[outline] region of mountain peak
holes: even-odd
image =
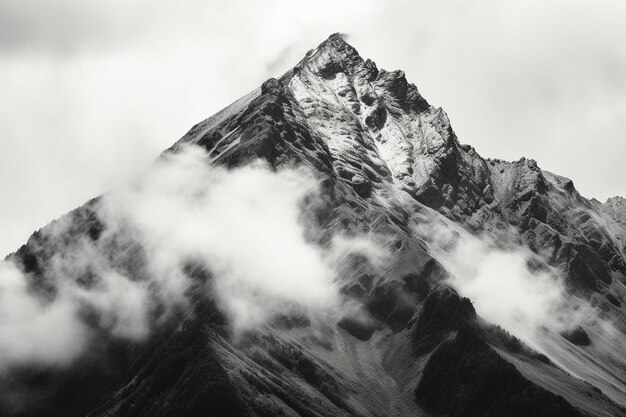
[[[339,73],[344,73],[350,76],[359,75],[364,76],[368,79],[372,80],[379,74],[374,63],[368,60],[367,65],[356,49],[345,40],[343,35],[339,33],[335,33],[331,35],[316,48],[308,52],[303,59],[295,68],[296,71],[303,68],[307,68],[324,79],[332,79]]]
[[[345,39],[346,35],[338,32],[332,34],[318,46],[317,50],[327,50],[331,51],[348,56],[359,56],[360,58],[358,51],[351,45]]]
[[[344,45],[350,47],[354,49],[345,39],[346,36],[347,38],[347,34],[339,32],[335,32],[330,35],[320,46],[330,43],[337,45]]]

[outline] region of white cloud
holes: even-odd
[[[571,295],[566,289],[560,269],[547,266],[525,248],[508,241],[498,243],[493,237],[475,236],[456,226],[443,224],[435,220],[424,225],[418,231],[426,240],[432,255],[442,264],[449,273],[448,281],[461,295],[470,299],[479,315],[489,321],[499,325],[534,346],[538,346],[538,341],[543,327],[557,333],[570,329],[595,315],[588,303]]]
[[[36,298],[28,291],[26,279],[19,270],[11,262],[3,261],[0,264],[0,371],[11,364],[25,364],[34,363],[50,365],[64,365],[70,363],[83,348],[86,342],[86,328],[78,319],[75,313],[75,305],[61,294],[58,301],[50,304],[44,302]]]
[[[181,281],[172,291],[180,295],[185,286],[182,268],[186,262],[201,262],[215,277],[214,290],[238,331],[256,327],[278,312],[277,303],[292,303],[305,307],[319,306],[332,302],[335,295],[333,270],[326,262],[322,250],[306,240],[302,220],[303,198],[318,193],[316,178],[303,169],[282,169],[275,172],[260,162],[232,170],[209,166],[204,151],[191,147],[178,154],[169,155],[132,186],[105,196],[100,213],[110,229],[134,233],[146,251],[151,274],[164,286],[170,286],[174,276]]]
[[[318,181],[308,169],[297,167],[275,169],[260,161],[232,169],[211,165],[207,154],[200,148],[189,146],[174,154],[167,154],[130,183],[106,194],[93,206],[104,229],[95,241],[87,235],[76,236],[67,232],[76,226],[71,217],[64,218],[42,231],[47,252],[53,254],[44,269],[44,279],[56,286],[56,298],[44,304],[27,291],[27,278],[9,263],[3,264],[0,297],[0,309],[5,313],[0,319],[0,365],[31,361],[38,364],[63,366],[80,354],[89,342],[91,325],[117,338],[140,340],[146,338],[158,323],[190,315],[190,289],[214,299],[228,320],[234,336],[257,329],[278,316],[293,310],[317,316],[332,316],[340,306],[339,283],[346,259],[351,253],[363,256],[379,268],[388,258],[372,236],[333,236],[328,244],[311,241],[311,236],[321,236],[322,232],[308,217],[322,203]],[[208,282],[198,282],[189,271],[190,267],[209,272]],[[41,341],[49,338],[52,347],[42,352]]]

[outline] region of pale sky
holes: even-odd
[[[542,168],[571,178],[584,196],[602,199],[615,195],[626,195],[623,164],[626,156],[626,3],[620,0],[519,0],[391,1],[283,0],[257,1],[145,0],[0,0],[0,255],[16,250],[40,226],[120,183],[148,165],[162,151],[184,134],[190,127],[269,79],[282,73],[333,32],[347,33],[349,42],[384,69],[402,69],[430,103],[445,109],[461,142],[473,145],[482,156],[514,160],[523,156],[536,159]]]

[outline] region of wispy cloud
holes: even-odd
[[[27,290],[28,277],[9,262],[4,263],[0,272],[0,307],[4,313],[0,318],[0,366],[30,362],[48,365],[66,365],[88,345],[92,329],[107,333],[110,337],[137,340],[147,338],[158,323],[190,314],[190,289],[214,300],[227,319],[234,336],[257,329],[289,311],[297,310],[300,314],[331,315],[340,305],[340,271],[350,254],[357,254],[377,266],[385,259],[385,252],[368,236],[333,236],[324,244],[311,239],[324,234],[308,216],[323,203],[318,180],[308,169],[298,167],[275,169],[260,161],[234,169],[209,165],[209,156],[201,148],[187,147],[175,154],[168,154],[128,185],[106,194],[92,206],[103,231],[95,238],[84,232],[74,235],[68,232],[77,225],[71,215],[42,230],[47,251],[52,254],[46,265],[44,278],[54,286],[56,295],[53,300],[38,298]],[[195,281],[190,269],[199,268],[210,276],[206,283]],[[42,340],[50,340],[45,351],[40,348]]]
[[[459,226],[435,217],[419,226],[417,232],[424,237],[431,253],[445,268],[449,274],[447,281],[463,295],[472,301],[479,315],[491,322],[499,325],[536,347],[540,331],[545,328],[556,333],[571,329],[591,317],[595,317],[592,307],[585,301],[575,297],[566,290],[563,273],[560,269],[549,266],[536,255],[509,237],[515,235],[514,231],[499,233],[500,239],[495,234],[478,236],[471,234]]]

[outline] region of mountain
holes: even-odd
[[[327,249],[335,236],[370,236],[385,247],[384,266],[358,253],[343,257],[339,269],[339,293],[342,309],[321,318],[298,309],[281,311],[263,324],[235,336],[222,304],[205,286],[224,278],[192,260],[182,268],[191,282],[185,306],[168,315],[157,302],[148,336],[132,338],[111,331],[100,309],[81,309],[79,318],[91,332],[87,349],[62,366],[42,366],[29,360],[4,369],[0,377],[0,409],[4,415],[25,416],[474,416],[626,416],[626,285],[626,201],[618,196],[603,203],[581,197],[571,180],[543,170],[530,158],[512,162],[483,158],[470,146],[460,144],[444,111],[429,104],[401,71],[385,71],[364,58],[338,34],[333,34],[280,78],[267,80],[263,85],[194,127],[161,156],[165,161],[192,147],[201,148],[212,165],[234,172],[260,159],[274,171],[301,166],[321,184],[319,201],[310,207],[307,243]],[[124,227],[110,232],[101,208],[106,195],[89,202],[33,234],[27,243],[4,261],[15,265],[28,282],[28,292],[46,306],[65,294],[56,271],[60,261],[81,264],[86,258],[65,256],[80,241],[135,282],[149,282],[149,258],[155,254]],[[83,294],[92,295],[99,279],[89,266],[76,276]],[[131,291],[126,288],[115,296],[122,298]],[[160,221],[170,223],[167,212]]]

